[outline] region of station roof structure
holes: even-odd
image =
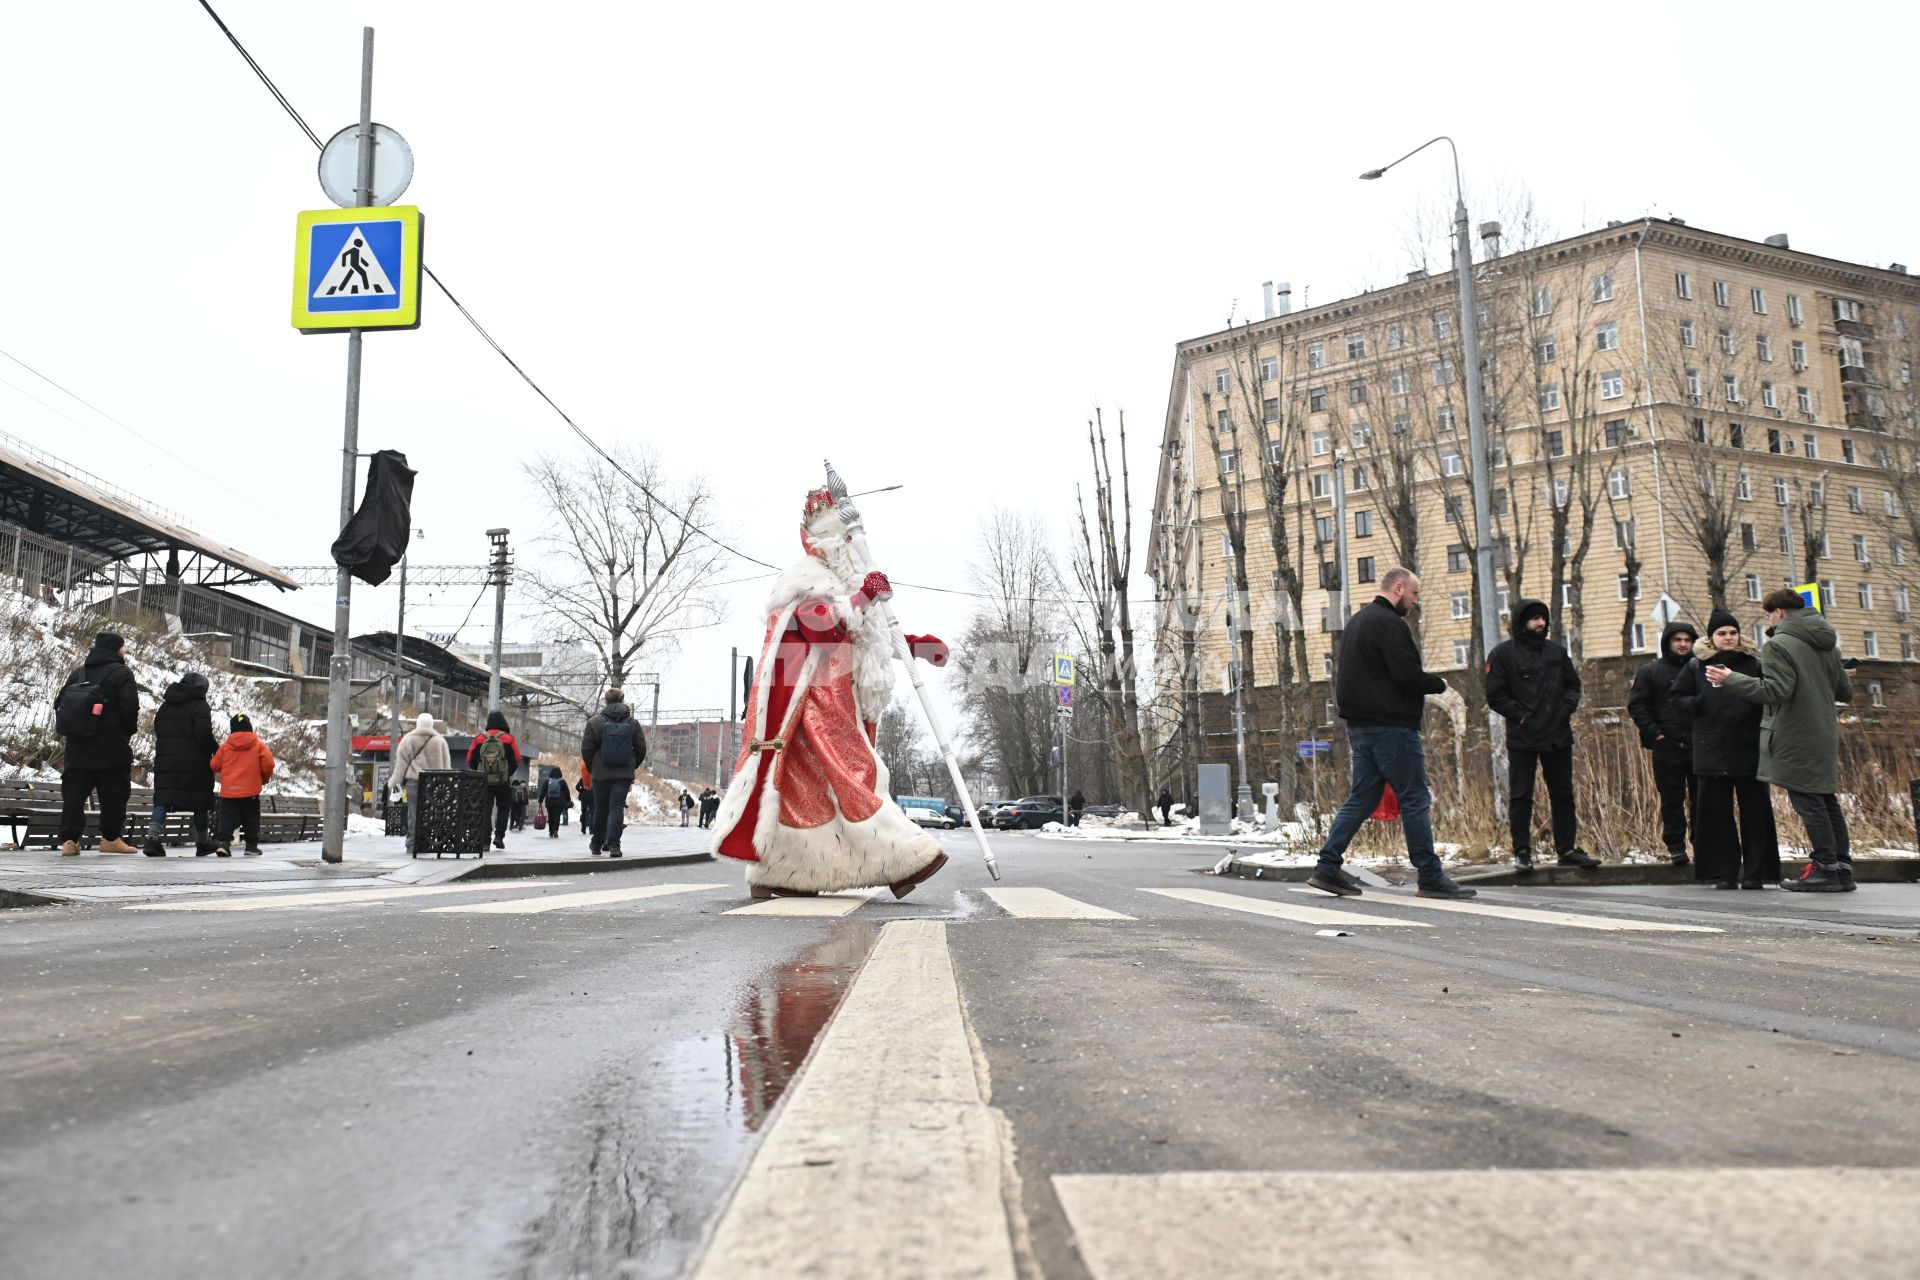
[[[182,518],[150,504],[15,437],[0,433],[0,517],[34,534],[92,552],[109,561],[133,559],[145,555],[168,558],[173,571],[200,585],[219,588],[266,582],[284,591],[297,589],[299,583],[277,567],[225,545],[188,526]]]
[[[404,664],[425,675],[441,686],[463,695],[484,697],[490,687],[490,667],[452,651],[424,637],[408,634],[403,637],[401,653]],[[519,705],[542,707],[571,705],[574,700],[541,684],[502,673],[501,697],[513,699]],[[392,658],[396,638],[389,630],[353,636],[352,643],[355,651],[363,655]]]

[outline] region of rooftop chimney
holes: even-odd
[[[1264,318],[1269,319],[1274,318],[1276,314],[1274,288],[1274,282],[1270,280],[1263,283]]]
[[[1621,220],[1608,220],[1604,226],[1609,229],[1618,227],[1622,225]]]
[[[1408,282],[1414,282],[1428,278],[1428,272],[1425,268],[1420,268],[1409,271],[1406,278]]]
[[[1889,264],[1889,270],[1895,273],[1904,275],[1908,273],[1908,269],[1907,264],[1896,262]]]
[[[1788,233],[1779,233],[1766,237],[1764,243],[1768,246],[1787,250],[1790,246]]]
[[[1277,313],[1284,316],[1291,313],[1291,283],[1282,281],[1276,286],[1277,300]]]
[[[1500,254],[1502,231],[1501,225],[1497,220],[1480,223],[1478,230],[1482,243],[1486,258],[1497,258]]]

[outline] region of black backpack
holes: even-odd
[[[594,764],[595,769],[610,764],[617,768],[630,765],[634,757],[634,727],[631,721],[606,720],[602,731],[598,757]]]
[[[562,801],[568,798],[567,785],[562,775],[555,774],[549,781],[546,788],[546,799],[557,802]]]
[[[73,681],[63,688],[57,697],[55,719],[57,732],[68,738],[90,738],[99,731],[105,718],[105,690],[102,681],[88,678],[83,668],[76,672]]]

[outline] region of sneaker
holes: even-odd
[[[1516,872],[1523,873],[1530,873],[1536,868],[1531,850],[1519,850],[1514,855],[1514,864]]]
[[[196,857],[203,857],[211,855],[215,850],[217,846],[210,841],[203,841],[196,842]]]
[[[69,840],[62,843],[60,847],[60,854],[64,857],[71,857],[78,856],[81,851],[77,841]]]
[[[244,856],[251,857],[263,856],[263,852],[257,844],[247,844],[243,850]]]
[[[1737,881],[1730,879],[1724,879],[1716,882],[1713,887],[1717,890],[1736,890],[1740,887]]]
[[[1559,866],[1574,866],[1586,868],[1595,868],[1602,865],[1600,861],[1578,848],[1560,853],[1556,859]]]
[[[1478,894],[1476,889],[1459,885],[1448,877],[1442,876],[1439,880],[1418,885],[1417,897],[1462,900],[1474,898]]]
[[[144,855],[150,857],[165,857],[166,853],[163,845],[158,840],[150,840],[143,845],[141,850]]]
[[[1857,890],[1856,881],[1852,869],[1843,863],[1839,872],[1843,892],[1853,892]]]
[[[132,845],[119,838],[103,839],[98,846],[100,852],[116,854],[134,854],[139,851]]]
[[[505,846],[504,838],[500,837],[496,837],[493,843],[493,847],[497,850],[504,850]]]
[[[217,857],[226,858],[231,856],[230,847],[223,845],[216,847],[215,853]]]
[[[618,849],[616,848],[608,851],[608,856],[612,858],[623,858],[623,853]]]
[[[590,845],[589,848],[590,855],[596,857],[601,856],[602,850],[596,846]]]
[[[1810,863],[1807,873],[1796,880],[1782,881],[1782,888],[1790,891],[1801,892],[1843,892],[1847,889],[1845,879],[1839,874],[1829,874]]]
[[[1309,886],[1337,896],[1360,896],[1363,891],[1362,885],[1351,875],[1339,867],[1332,870],[1318,869],[1306,880]]]
[[[1683,868],[1690,865],[1689,857],[1685,852],[1679,853],[1670,853],[1670,859],[1671,863],[1674,867]]]
[[[1744,890],[1751,890],[1755,891],[1762,890],[1766,887],[1766,882],[1758,879],[1742,881],[1740,887]]]

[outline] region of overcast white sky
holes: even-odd
[[[1499,190],[1526,184],[1560,233],[1648,212],[1755,239],[1787,230],[1796,248],[1864,262],[1920,261],[1908,104],[1915,28],[1911,5],[1858,3],[1839,17],[1801,4],[1364,6],[1247,4],[693,5],[370,0],[354,5],[222,0],[215,6],[323,138],[354,119],[361,23],[378,28],[373,114],[412,142],[429,262],[560,403],[600,438],[656,448],[674,474],[706,476],[737,546],[779,564],[795,556],[797,508],[827,455],[856,487],[910,486],[864,503],[877,559],[898,579],[963,588],[978,514],[994,502],[1044,510],[1064,540],[1091,407],[1127,410],[1142,531],[1175,342],[1259,309],[1261,281],[1286,278],[1317,303],[1400,278],[1410,215],[1452,197],[1444,153],[1424,155],[1378,184],[1354,179],[1444,128],[1458,138],[1477,219]],[[0,21],[0,103],[9,118],[7,199],[0,205],[0,346],[135,428],[146,444],[0,359],[0,426],[164,505],[229,543],[284,564],[323,563],[335,529],[345,339],[299,336],[287,323],[295,211],[325,207],[308,145],[193,0],[9,5]],[[402,449],[420,473],[415,496],[421,562],[478,562],[492,524],[529,532],[540,520],[517,465],[535,452],[577,447],[560,422],[431,291],[420,331],[368,337],[361,447]],[[666,707],[725,705],[728,647],[758,645],[763,582],[731,588],[732,616],[666,664]],[[967,601],[902,589],[896,605],[908,628],[958,634]],[[412,627],[453,628],[473,592],[409,593]],[[355,630],[391,626],[393,592],[356,590]],[[325,623],[328,593],[308,590],[279,603]],[[461,638],[484,636],[484,605]]]

